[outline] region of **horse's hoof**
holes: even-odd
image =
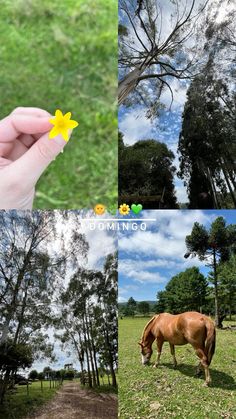
[[[203,384],[204,387],[210,387],[208,386],[212,383],[210,382],[206,382],[206,380]]]
[[[153,367],[153,368],[157,368],[158,366],[158,364],[154,364]]]

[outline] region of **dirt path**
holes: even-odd
[[[96,393],[91,390],[85,390],[81,388],[78,382],[71,382],[69,383],[65,383],[56,394],[52,400],[46,404],[35,414],[30,416],[30,418],[43,419],[105,419],[117,419],[117,396],[113,394],[108,394]]]

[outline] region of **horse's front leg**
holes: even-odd
[[[177,361],[175,355],[175,348],[173,344],[169,343],[170,347],[171,354],[173,358],[174,367],[176,368],[177,366]]]
[[[154,365],[154,367],[158,367],[160,360],[162,350],[163,342],[164,342],[163,340],[158,338],[157,340],[156,338],[157,346],[157,356],[156,361]]]

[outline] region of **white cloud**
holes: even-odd
[[[150,120],[145,117],[145,113],[143,110],[139,110],[136,108],[127,112],[120,118],[119,125],[119,129],[124,135],[124,140],[125,144],[129,145],[133,145],[135,143],[139,140],[146,139],[151,139],[153,132],[153,127]]]
[[[186,101],[186,97],[187,89],[188,87],[186,83],[181,82],[181,80],[174,78],[173,78],[168,82],[173,92],[174,100],[172,104],[171,109],[173,111],[178,110],[178,112],[182,112],[183,108],[184,105]],[[171,95],[170,91],[167,87],[163,92],[161,96],[161,101],[167,108],[170,106],[171,102]]]
[[[167,278],[164,277],[157,272],[151,272],[139,270],[132,270],[128,272],[127,273],[127,277],[132,280],[141,283],[165,283],[167,282]]]
[[[190,233],[194,222],[197,221],[201,223],[209,221],[212,217],[207,216],[200,210],[185,211],[167,210],[162,211],[152,211],[151,216],[155,215],[158,231],[137,231],[128,237],[121,237],[119,241],[119,249],[129,253],[140,254],[150,257],[167,258],[172,260],[185,261],[184,256],[186,251],[185,240],[186,235]],[[148,217],[149,212],[145,211],[142,217]],[[152,221],[152,226],[155,224]]]

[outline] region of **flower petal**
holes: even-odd
[[[49,133],[49,138],[51,139],[57,136],[60,132],[61,131],[57,128],[59,127],[53,127]]]
[[[49,122],[54,125],[56,124],[56,118],[52,118],[54,119],[50,119]]]
[[[68,131],[67,129],[62,129],[61,128],[60,133],[65,141],[68,141],[69,140],[69,136]]]
[[[63,114],[62,113],[58,108],[55,113],[55,117],[58,118],[63,118]]]
[[[75,120],[71,120],[67,122],[67,124],[68,128],[72,129],[77,127],[79,125],[78,122],[74,121]]]
[[[67,112],[64,116],[64,119],[69,120],[70,120],[71,116],[71,112]]]

